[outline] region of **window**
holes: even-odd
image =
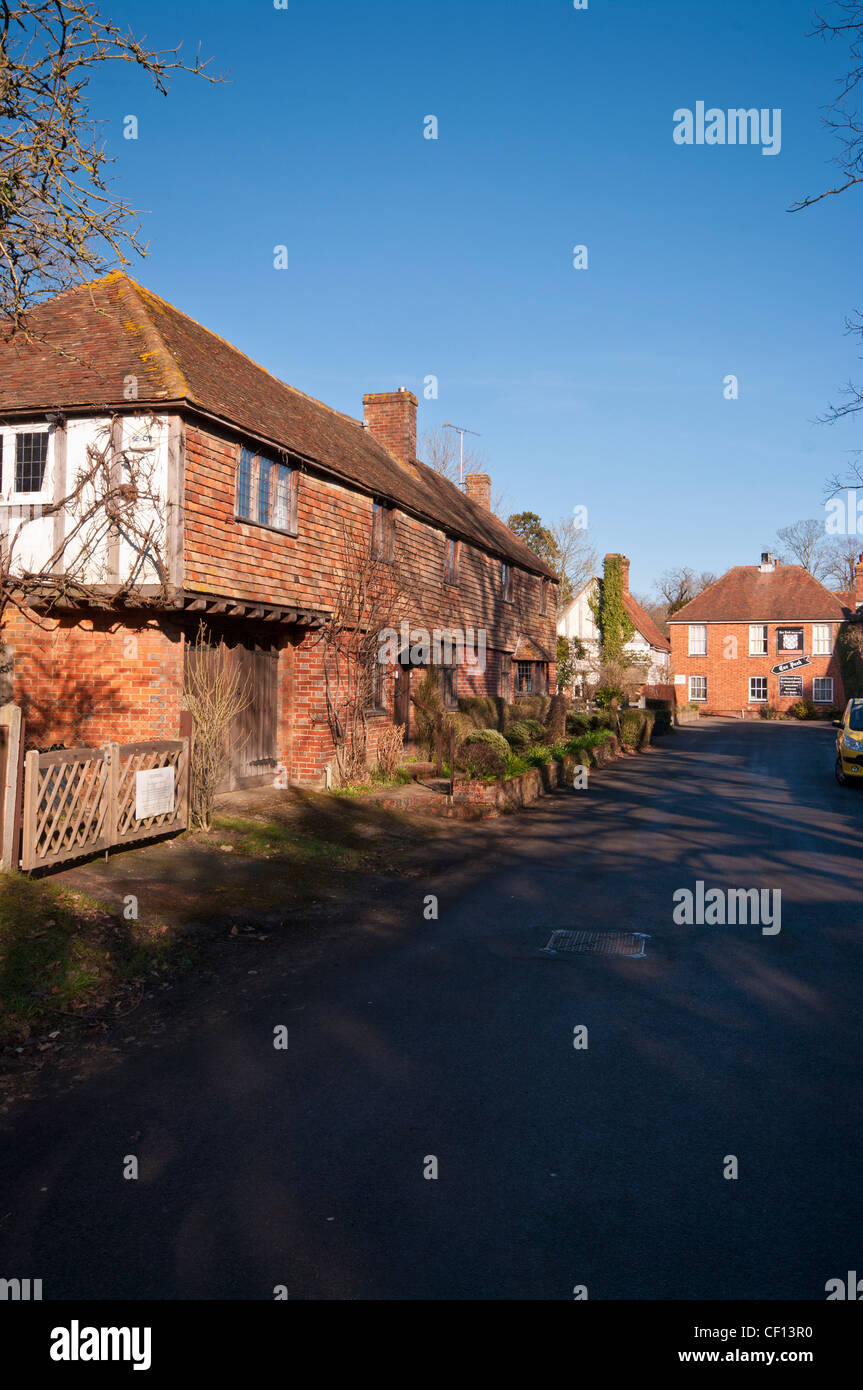
[[[295,535],[297,531],[297,470],[287,464],[275,461],[264,455],[254,454],[248,448],[242,447],[236,477],[235,512],[237,519],[250,522]]]
[[[453,586],[458,583],[458,570],[459,548],[458,542],[452,538],[446,538],[444,582]]]
[[[369,684],[367,708],[371,710],[385,710],[386,706],[385,697],[385,665],[375,657],[372,663],[371,677]]]
[[[517,663],[516,694],[529,694],[533,692],[533,663],[520,661]]]
[[[689,626],[689,646],[688,651],[689,655],[706,655],[707,649],[707,626],[702,624]]]
[[[767,703],[767,676],[754,676],[749,678],[749,702]]]
[[[512,659],[510,655],[501,653],[498,695],[508,703],[512,703]]]
[[[689,695],[690,701],[706,701],[707,697],[707,677],[698,675],[689,677]]]
[[[833,678],[829,677],[816,677],[813,681],[813,703],[833,704]]]
[[[548,602],[549,582],[546,578],[541,580],[540,601],[540,616],[546,616],[548,609]]]
[[[813,655],[831,655],[833,650],[833,632],[831,624],[815,624],[813,628]]]
[[[15,476],[15,493],[39,493],[42,489],[47,461],[48,431],[39,432],[21,432],[16,435]]]
[[[504,562],[501,565],[501,597],[506,602],[511,602],[513,597],[513,571],[511,566]]]
[[[394,559],[395,522],[395,514],[393,509],[381,503],[373,503],[372,530],[372,558],[389,563]]]
[[[456,708],[458,704],[457,684],[458,670],[456,664],[440,666],[440,673],[441,694],[445,708]]]
[[[768,625],[758,624],[749,626],[749,656],[755,656],[768,655]]]

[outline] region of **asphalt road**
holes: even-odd
[[[861,948],[863,941],[863,793],[838,788],[832,774],[832,731],[816,726],[711,721],[598,774],[587,792],[567,792],[493,826],[470,869],[436,880],[414,879],[357,906],[318,959],[297,962],[287,942],[224,1008],[196,1002],[194,1011],[98,1076],[13,1110],[0,1124],[0,1276],[42,1278],[45,1298],[271,1298],[278,1284],[294,1299],[570,1299],[581,1284],[592,1298],[823,1298],[826,1280],[863,1267]],[[765,936],[757,926],[675,925],[672,894],[699,881],[715,887],[781,889],[781,932]],[[648,932],[645,958],[541,955],[556,928]],[[439,897],[439,920],[423,919],[424,895]],[[122,1178],[127,1154],[139,1158],[138,1180]],[[273,1048],[273,1029],[289,1028],[288,1050]],[[588,1027],[588,1049],[572,1046],[577,1025]],[[738,1178],[723,1177],[729,1154],[737,1158]],[[438,1178],[424,1178],[427,1156],[437,1158]]]

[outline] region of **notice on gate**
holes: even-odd
[[[136,819],[141,820],[173,811],[175,793],[174,766],[136,772]]]

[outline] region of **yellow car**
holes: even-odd
[[[836,746],[837,754],[835,766],[836,779],[840,785],[847,786],[852,782],[863,781],[863,698],[849,699],[842,719],[834,721],[838,729],[836,737]]]

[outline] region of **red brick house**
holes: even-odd
[[[448,670],[444,684],[449,703],[468,693],[513,696],[514,673],[524,668],[531,689],[554,690],[556,576],[490,511],[490,480],[484,473],[468,476],[464,492],[416,458],[417,398],[407,389],[365,396],[362,423],[279,381],[224,341],[119,272],[43,303],[32,315],[33,340],[0,342],[0,526],[8,536],[13,521],[26,520],[23,568],[36,567],[62,536],[63,518],[41,515],[40,503],[62,498],[98,427],[126,446],[148,450],[161,493],[165,564],[161,584],[114,526],[98,559],[103,603],[51,609],[43,631],[11,607],[3,635],[13,698],[24,707],[31,743],[97,744],[106,741],[178,736],[184,669],[196,628],[203,618],[250,682],[254,703],[243,716],[230,784],[267,783],[281,767],[289,782],[321,785],[334,751],[325,712],[320,635],[330,614],[346,524],[395,557],[411,579],[411,625],[482,633],[487,659]],[[379,680],[372,729],[410,718],[411,667],[396,663]],[[136,566],[135,596],[111,603],[131,564]]]
[[[677,703],[693,703],[714,713],[757,716],[767,703],[783,711],[802,698],[825,710],[843,705],[845,699],[836,647],[837,632],[863,602],[863,563],[857,566],[857,594],[832,592],[799,565],[783,565],[765,553],[759,565],[735,567],[668,618]]]

